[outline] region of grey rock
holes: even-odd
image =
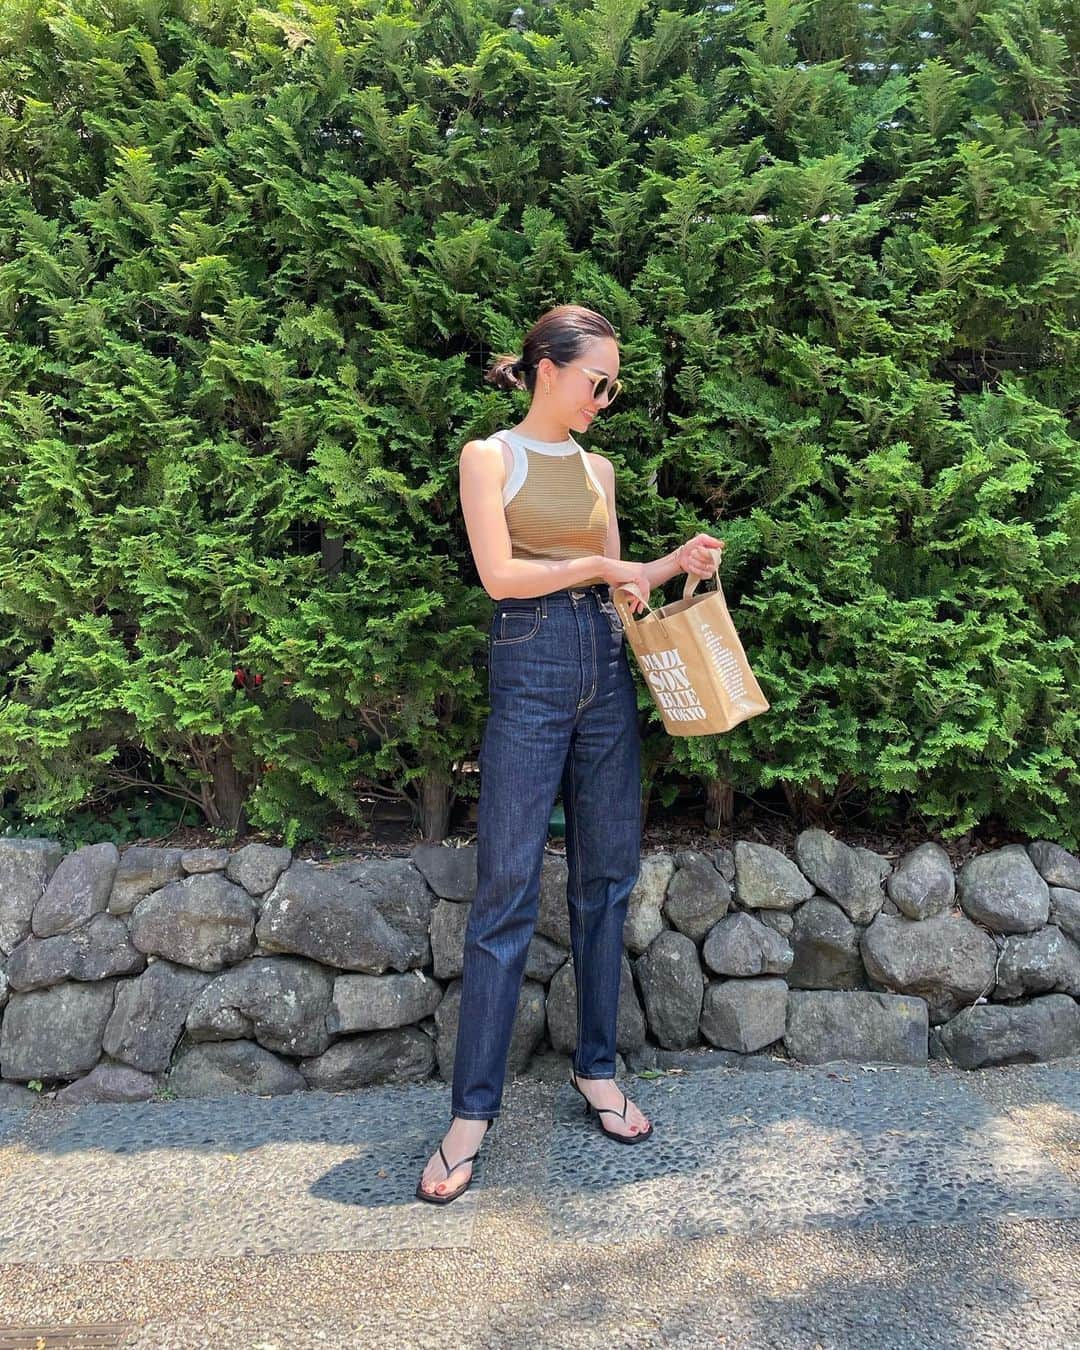
[[[664,927],[661,912],[665,902],[665,893],[673,879],[674,861],[666,853],[641,857],[638,877],[628,898],[627,913],[623,936],[624,945],[631,953],[642,954]],[[710,874],[720,880],[711,865],[707,865]]]
[[[295,952],[338,968],[380,975],[391,969],[402,971],[423,964],[421,954],[431,949],[426,937],[422,949],[387,921],[373,903],[370,892],[352,882],[338,869],[319,869],[305,862],[293,861],[266,900],[255,931],[260,944],[269,951]]]
[[[17,1080],[79,1077],[94,1067],[101,1055],[103,1033],[113,1006],[115,980],[89,983],[69,982],[44,989],[12,994],[0,1025],[0,1076]]]
[[[335,866],[331,874],[347,879],[394,931],[402,935],[407,953],[407,968],[417,968],[428,964],[431,959],[429,934],[432,909],[436,899],[421,874],[408,858],[375,858]]]
[[[675,868],[702,867],[712,867],[715,871],[715,862],[712,854],[693,849],[677,850],[673,856]]]
[[[792,1062],[771,1052],[767,1054],[754,1053],[748,1054],[706,1046],[699,1046],[686,1050],[668,1050],[649,1044],[626,1056],[626,1068],[633,1073],[654,1069],[664,1071],[675,1069],[688,1071],[709,1070],[717,1068],[737,1068],[749,1071],[772,1071],[790,1068]],[[730,981],[735,986],[771,982],[774,977],[766,977],[762,980]]]
[[[735,884],[736,870],[734,849],[726,847],[718,847],[713,852],[713,861],[718,871],[731,886]]]
[[[1049,921],[1057,926],[1075,941],[1080,942],[1080,891],[1051,886],[1049,891],[1050,905]]]
[[[413,862],[437,897],[450,901],[471,901],[475,895],[477,886],[477,847],[473,845],[454,847],[440,845],[422,844],[413,849],[411,856]]]
[[[1015,844],[972,858],[962,866],[956,880],[960,906],[970,918],[999,933],[1015,933],[1035,930],[1046,923],[1049,915],[1049,887],[1036,869],[1024,846]]]
[[[199,874],[217,871],[224,871],[228,863],[230,855],[229,850],[224,848],[198,848],[182,851],[181,864],[184,874]]]
[[[545,1025],[544,987],[535,982],[523,980],[519,990],[506,1063],[507,1075],[522,1072],[543,1036]],[[447,1082],[452,1082],[456,1056],[461,997],[461,980],[450,983],[435,1013],[436,1031],[435,1049],[440,1076]]]
[[[883,885],[891,870],[889,862],[871,850],[848,846],[821,829],[806,829],[796,837],[795,852],[800,869],[819,889],[839,904],[855,923],[868,923],[880,911],[885,898]]]
[[[961,1007],[990,992],[994,983],[998,952],[992,937],[960,915],[947,914],[921,920],[879,915],[863,934],[860,947],[864,965],[872,982],[892,992],[917,995],[927,1002],[930,1021],[936,1024],[954,1016]]]
[[[572,961],[567,961],[553,977],[547,994],[546,1009],[549,1038],[553,1049],[560,1053],[571,1054],[575,1051],[577,1038],[577,1010],[576,977]],[[621,966],[616,1035],[616,1050],[624,1054],[637,1049],[645,1043],[645,1019],[635,988],[632,972],[627,955],[624,950]]]
[[[665,930],[658,934],[634,968],[645,1006],[648,1025],[662,1047],[669,1049],[686,1049],[697,1042],[704,989],[704,980],[695,942],[681,932]]]
[[[0,1110],[9,1109],[31,1109],[41,1101],[39,1093],[23,1085],[12,1082],[0,1081]]]
[[[793,926],[790,941],[795,955],[787,974],[787,982],[791,988],[840,990],[864,988],[867,983],[859,948],[860,932],[837,903],[816,895],[800,906],[793,917]]]
[[[749,914],[738,912],[721,919],[708,934],[703,947],[703,960],[710,970],[721,975],[746,977],[767,974],[782,975],[789,969],[794,957],[792,947],[784,937]]]
[[[465,903],[449,900],[440,900],[434,905],[431,918],[430,935],[433,974],[439,980],[447,982],[462,975],[464,942],[471,906]]]
[[[1057,926],[1049,926],[1032,934],[1010,936],[1005,941],[998,963],[998,982],[992,995],[996,1000],[1013,999],[1025,995],[1060,992],[1080,997],[1080,947]]]
[[[327,1030],[333,1034],[386,1030],[419,1022],[434,1015],[443,997],[443,989],[435,980],[421,972],[413,970],[405,973],[375,976],[354,973],[339,975],[333,982],[331,1002],[325,1017]]]
[[[1049,886],[1066,888],[1080,893],[1080,859],[1062,847],[1050,841],[1040,840],[1028,844],[1027,851],[1034,865]]]
[[[261,896],[273,888],[282,873],[289,865],[292,859],[291,849],[274,847],[258,842],[254,842],[243,847],[230,855],[225,868],[225,874],[228,879],[241,886],[253,896]]]
[[[46,938],[28,937],[13,950],[7,962],[7,977],[13,989],[26,990],[57,984],[67,979],[87,981],[137,973],[146,966],[146,957],[131,943],[124,920],[106,913],[98,913],[85,926],[72,932]]]
[[[1049,994],[1024,1004],[985,1004],[967,1008],[939,1029],[941,1050],[949,1061],[963,1068],[974,1069],[994,1065],[1037,1063],[1080,1053],[1080,1005],[1067,994]]]
[[[0,1009],[1,1011],[8,1001],[10,993],[10,984],[6,972],[6,962],[0,962]]]
[[[114,915],[130,914],[141,899],[171,882],[181,879],[185,874],[182,864],[183,850],[176,848],[164,848],[146,845],[134,845],[125,849],[121,855],[113,880],[107,908]]]
[[[924,842],[906,855],[887,879],[886,886],[888,896],[905,916],[912,919],[922,919],[951,911],[955,897],[955,881],[949,854],[936,842]]]
[[[35,906],[42,896],[52,875],[65,854],[60,844],[48,839],[0,839],[0,951],[6,955],[31,932],[31,917]]]
[[[663,902],[664,914],[675,929],[695,943],[700,943],[719,920],[728,913],[731,902],[731,886],[707,859],[702,862],[686,863],[671,875]]]
[[[159,1072],[167,1068],[191,1005],[213,977],[209,974],[163,960],[155,960],[138,977],[120,982],[116,992],[115,1005],[104,1031],[103,1048],[110,1057],[147,1073]]]
[[[228,881],[219,873],[191,876],[168,884],[140,901],[131,917],[131,938],[138,950],[205,971],[218,970],[251,954],[254,946],[255,903],[244,889]]]
[[[565,856],[545,852],[542,860],[538,904],[538,916],[534,931],[569,951],[570,939],[567,890],[568,884],[568,870]]]
[[[761,909],[756,911],[754,916],[759,922],[772,929],[784,937],[790,939],[794,931],[794,917],[793,913],[772,909]]]
[[[777,850],[766,845],[740,840],[735,843],[734,851],[735,869],[735,895],[739,904],[750,909],[766,908],[790,912],[814,894],[814,888],[793,861]]]
[[[132,1102],[150,1099],[154,1094],[155,1082],[153,1077],[128,1066],[101,1062],[89,1074],[67,1085],[56,1093],[54,1101],[59,1106],[73,1106],[89,1103]]]
[[[821,1063],[833,1060],[922,1064],[928,1059],[928,1012],[926,1002],[920,998],[867,991],[811,991],[791,990],[788,996],[787,1029],[784,1040],[789,1054],[805,1063]]]
[[[302,1060],[299,1068],[310,1088],[334,1091],[352,1090],[380,1083],[404,1083],[420,1081],[431,1076],[435,1065],[435,1048],[429,1036],[414,1027],[374,1032],[337,1041],[320,1056]]]
[[[750,1054],[782,1039],[785,1033],[788,992],[787,981],[774,977],[711,981],[705,992],[700,1025],[702,1034],[715,1046],[742,1054]]]
[[[283,1094],[307,1089],[307,1081],[297,1069],[254,1042],[239,1040],[184,1045],[166,1080],[167,1085],[178,1097],[226,1097],[235,1093],[260,1095]]]
[[[119,853],[115,844],[107,842],[85,846],[67,855],[58,865],[32,912],[31,929],[35,936],[48,937],[69,932],[87,923],[90,918],[106,909],[119,861]]]
[[[317,1055],[327,1048],[331,1038],[326,1023],[334,988],[334,974],[318,963],[298,957],[256,956],[243,961],[215,978],[195,997],[185,1023],[190,1040],[252,1039],[271,1052],[299,1057]]]

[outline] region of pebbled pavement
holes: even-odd
[[[252,1347],[365,1346],[618,1346],[966,1347],[976,1343],[1080,1349],[1080,1059],[976,1071],[841,1063],[811,1067],[777,1060],[774,1073],[715,1067],[707,1054],[655,1076],[621,1075],[620,1082],[655,1122],[655,1139],[632,1149],[604,1139],[567,1081],[566,1060],[553,1056],[507,1085],[501,1118],[485,1140],[472,1189],[446,1208],[414,1199],[415,1182],[449,1121],[449,1088],[433,1083],[290,1095],[0,1110],[0,1350],[22,1346]]]

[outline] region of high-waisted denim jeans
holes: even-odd
[[[489,635],[489,712],[479,755],[481,776],[477,834],[478,884],[467,924],[451,1104],[452,1116],[485,1120],[499,1115],[508,1052],[527,955],[538,912],[540,875],[552,807],[561,786],[566,824],[569,923],[577,996],[577,1033],[572,1065],[580,1077],[611,1078],[615,1072],[617,1012],[627,901],[640,870],[640,747],[636,693],[622,626],[606,584],[497,601]]]

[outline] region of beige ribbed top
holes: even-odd
[[[533,560],[565,560],[604,553],[609,523],[607,500],[603,489],[583,450],[572,437],[558,444],[529,439],[510,429],[494,433],[512,450],[513,466],[502,491],[512,557]],[[603,584],[603,577],[595,576],[579,585]]]

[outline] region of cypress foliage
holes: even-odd
[[[904,804],[954,835],[997,813],[1018,829],[1075,847],[1080,841],[1078,678],[1080,539],[1077,23],[1064,0],[982,0],[977,4],[743,3],[415,3],[0,0],[0,767],[26,819],[59,816],[95,795],[142,782],[192,802],[218,827],[263,826],[295,844],[334,810],[356,815],[357,786],[412,799],[429,837],[440,838],[485,713],[483,633],[489,606],[470,566],[455,484],[460,445],[522,415],[479,377],[492,351],[509,351],[541,310],[569,300],[601,310],[620,333],[626,393],[588,440],[616,462],[625,555],[650,558],[704,527],[726,538],[724,583],[772,711],[726,736],[670,744],[670,770],[748,792],[780,784],[799,816],[821,816],[848,797],[884,813]]]

